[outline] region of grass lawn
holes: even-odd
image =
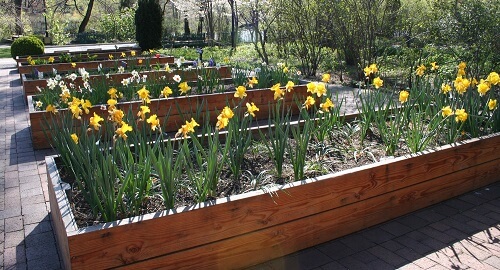
[[[8,48],[0,48],[0,58],[11,58],[10,49],[10,47],[6,47]]]

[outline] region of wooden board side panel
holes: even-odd
[[[464,193],[474,189],[500,180],[500,174],[499,159],[479,166],[472,170],[465,170],[453,173],[443,177],[391,192],[340,208],[335,209],[268,228],[190,249],[125,266],[119,269],[155,268],[170,269],[218,269],[247,267],[286,255],[386,221]]]
[[[474,162],[487,162],[498,159],[500,151],[493,147],[500,137],[499,135],[490,139],[480,140],[443,151],[411,158],[384,165],[340,175],[329,181],[323,180],[289,188],[286,192],[278,192],[279,196],[271,198],[270,194],[233,201],[229,204],[219,204],[206,208],[166,217],[164,221],[152,221],[148,220],[135,224],[110,228],[104,232],[85,233],[69,240],[75,244],[73,258],[77,261],[86,262],[98,258],[100,254],[128,261],[158,256],[163,252],[184,249],[271,226],[354,203],[383,194],[389,191],[396,190],[451,173],[462,168],[474,166]],[[133,255],[128,253],[125,247],[131,245],[138,247]],[[111,248],[103,247],[104,244],[110,244]],[[164,230],[164,226],[168,226],[169,230]]]

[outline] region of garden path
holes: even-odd
[[[353,234],[261,264],[249,269],[449,269],[500,269],[500,181],[486,187]],[[52,228],[50,221],[46,171],[44,161],[45,155],[53,154],[52,150],[32,150],[27,108],[23,100],[21,83],[13,59],[0,59],[0,269],[59,269],[61,265]],[[349,98],[346,107],[348,111],[355,110],[352,89],[338,86],[333,86],[342,94]]]

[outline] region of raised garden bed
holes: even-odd
[[[336,173],[296,182],[270,189],[268,193],[256,191],[172,210],[154,213],[85,228],[77,228],[66,193],[69,187],[59,176],[54,155],[46,158],[52,219],[61,256],[66,269],[102,269],[109,268],[142,269],[162,268],[173,269],[187,268],[208,269],[243,268],[300,250],[374,225],[500,180],[500,132],[489,136],[472,139],[407,156],[391,159]]]
[[[164,99],[152,99],[149,107],[154,109],[159,119],[163,120],[169,114],[168,123],[162,128],[164,132],[176,132],[182,124],[199,110],[202,112],[202,118],[208,110],[210,117],[210,122],[213,123],[217,122],[217,114],[228,104],[238,104],[239,98],[234,98],[234,92],[228,92],[224,93],[219,93],[199,95],[193,95]],[[28,101],[32,140],[34,149],[39,149],[50,148],[50,144],[43,130],[43,118],[50,119],[52,113],[44,111],[35,111],[30,95]],[[246,100],[253,102],[259,107],[260,111],[255,112],[258,119],[267,119],[269,115],[269,111],[275,104],[273,92],[268,89],[256,89],[254,90],[247,90],[247,95]],[[290,106],[292,114],[298,114],[300,109],[295,103],[295,97],[299,100],[304,100],[308,94],[306,85],[297,85],[292,91],[294,95],[285,95],[284,102]],[[125,112],[131,110],[136,113],[140,105],[142,105],[141,101],[121,103],[117,106]],[[101,115],[104,113],[98,104],[90,109],[90,113],[81,117],[89,119],[95,112]],[[75,126],[81,122],[74,120]],[[45,132],[50,136],[50,130]],[[203,108],[199,108],[203,105]]]
[[[74,71],[80,68],[84,68],[87,70],[97,70],[99,66],[102,68],[112,68],[123,65],[132,66],[143,67],[147,64],[151,65],[155,65],[174,64],[174,57],[170,56],[154,57],[149,57],[149,59],[140,56],[133,59],[102,60],[98,61],[78,62],[77,63],[76,67],[73,67],[71,63],[55,63],[51,64],[31,65],[23,63],[19,64],[18,69],[20,75],[25,74],[29,74],[34,73],[35,70],[39,72],[52,73],[54,69],[60,72]]]
[[[173,76],[178,74],[182,77],[183,81],[187,81],[190,82],[198,80],[198,72],[193,68],[192,70],[175,70],[171,73],[164,71],[146,71],[140,72],[140,75],[148,75],[147,80],[156,80],[165,75],[167,79],[172,80]],[[108,82],[112,84],[119,84],[124,79],[132,77],[131,73],[117,73],[113,74],[110,74],[108,78],[106,75],[90,75],[89,82],[92,86],[94,83],[98,84],[102,84],[102,82]],[[31,95],[35,95],[39,93],[38,88],[43,88],[47,86],[47,79],[40,79],[28,80],[23,74],[23,87],[25,98]],[[227,79],[231,79],[231,68],[227,66],[222,66],[219,68],[212,67],[206,68],[217,72],[222,80]],[[81,77],[78,77],[74,83],[78,85],[83,84]]]

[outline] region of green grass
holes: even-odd
[[[0,58],[11,58],[10,49],[10,47],[6,48],[0,48]]]

